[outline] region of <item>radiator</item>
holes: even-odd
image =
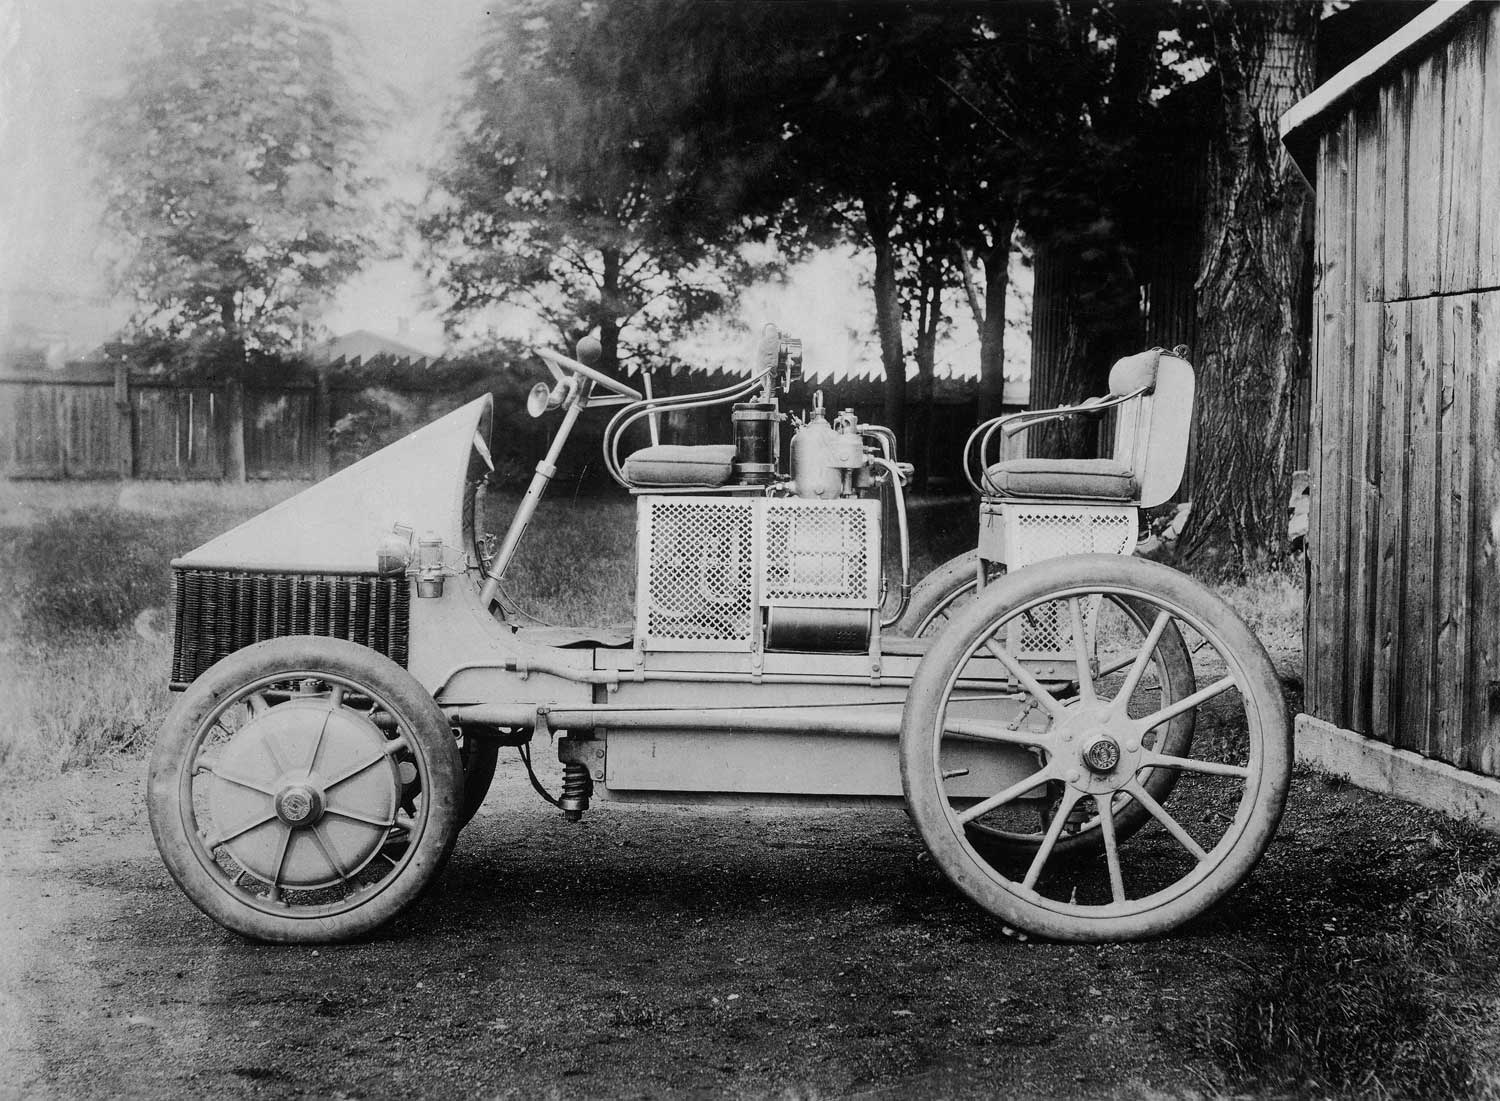
[[[175,631],[171,679],[173,688],[183,688],[219,659],[256,642],[291,635],[318,635],[348,640],[369,647],[405,667],[409,633],[409,586],[407,579],[364,575],[267,574],[242,571],[181,568],[174,570]]]

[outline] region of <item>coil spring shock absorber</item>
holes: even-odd
[[[564,764],[564,773],[562,793],[559,803],[567,820],[576,822],[580,820],[584,811],[588,809],[593,786],[588,767],[581,763],[569,761]]]

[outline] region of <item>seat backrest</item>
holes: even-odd
[[[1142,355],[1120,360],[1111,372],[1111,392],[1124,394],[1148,384],[1152,388],[1117,410],[1113,457],[1130,468],[1140,487],[1139,506],[1148,508],[1164,503],[1176,492],[1184,472],[1193,415],[1196,376],[1190,363],[1177,356],[1162,352],[1153,354],[1154,386]]]

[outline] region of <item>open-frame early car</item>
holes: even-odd
[[[981,502],[978,547],[910,590],[902,465],[891,433],[842,411],[829,419],[817,394],[801,420],[781,408],[800,373],[801,345],[768,325],[744,383],[708,394],[650,399],[602,370],[585,341],[574,358],[540,350],[554,380],[532,391],[532,414],[561,410],[561,423],[498,544],[479,529],[490,460],[491,398],[478,399],[175,560],[174,687],[183,691],[156,740],[147,798],[153,832],[166,866],[192,902],[218,922],[249,937],[288,943],[359,937],[400,913],[434,880],[487,791],[501,746],[516,746],[531,771],[530,746],[554,738],[565,778],[555,803],[574,820],[595,800],[677,803],[903,804],[934,860],[956,887],[1009,927],[1061,940],[1102,941],[1157,935],[1196,915],[1234,889],[1265,851],[1283,809],[1292,755],[1284,707],[1271,663],[1253,634],[1223,600],[1181,572],[1133,557],[1139,508],[1169,498],[1181,478],[1194,375],[1183,355],[1152,351],[1117,363],[1105,400],[985,422],[965,452]],[[618,407],[603,437],[607,469],[638,500],[636,617],[624,627],[564,628],[531,624],[508,612],[502,586],[575,422],[601,405]],[[994,446],[1043,418],[1082,415],[1114,418],[1114,456],[1088,460],[998,459]],[[711,405],[732,406],[733,445],[658,444],[661,418]],[[651,443],[622,458],[623,441],[646,430]]]

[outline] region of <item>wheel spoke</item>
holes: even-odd
[[[384,762],[390,757],[394,756],[407,746],[404,739],[399,738],[387,743],[379,753],[365,760],[350,767],[344,772],[325,784],[324,788],[325,792],[361,773]]]
[[[1125,788],[1185,849],[1195,857],[1200,864],[1207,858],[1207,853],[1187,832],[1182,825],[1155,800],[1139,781],[1133,780]]]
[[[395,816],[387,820],[382,820],[329,805],[325,809],[324,813],[355,821],[372,826],[388,829],[396,824]]]
[[[1022,882],[1022,886],[1032,890],[1051,855],[1067,819],[1082,793],[1068,786],[1065,790],[1046,833]]]
[[[344,882],[348,882],[351,878],[351,874],[336,857],[323,834],[320,824],[315,823],[309,831],[314,841],[333,872]]]
[[[333,684],[330,688],[329,698],[330,710],[336,710],[341,707],[345,694],[346,690],[343,685]]]
[[[1113,709],[1114,714],[1124,716],[1131,697],[1138,685],[1166,627],[1171,622],[1171,614],[1162,610],[1157,616],[1132,664],[1125,681],[1114,700]]]
[[[277,817],[274,810],[230,829],[221,834],[204,840],[204,844],[210,851],[264,824],[273,820]]]
[[[274,799],[277,794],[276,790],[260,783],[225,770],[216,762],[201,765],[199,771],[207,772],[219,779],[231,784],[265,795]]]
[[[275,746],[272,738],[268,736],[261,740],[261,744],[278,773],[284,776],[288,770]]]
[[[269,891],[269,897],[271,901],[278,901],[281,896],[281,877],[283,873],[293,834],[293,828],[288,825],[284,831],[281,848],[278,856]]]
[[[1126,901],[1122,870],[1118,849],[1118,843],[1114,824],[1113,793],[1095,794],[1094,799],[1098,812],[1101,833],[1103,838],[1113,901],[1118,904]]]
[[[1043,687],[1032,674],[1028,671],[993,638],[985,638],[984,646],[1006,669],[1026,691],[1030,693],[1047,712],[1055,717],[1060,717],[1065,711],[1064,706]]]
[[[1225,676],[1219,680],[1144,718],[1134,721],[1138,729],[1144,733],[1196,707],[1235,686],[1236,682],[1233,676]]]
[[[270,706],[263,691],[251,692],[245,699],[251,711],[253,716],[259,716],[269,709]]]
[[[318,757],[332,712],[325,716],[312,745],[306,767],[307,773],[312,773],[316,766]]]
[[[1191,758],[1186,758],[1164,754],[1151,754],[1142,762],[1142,766],[1158,766],[1179,769],[1185,771],[1211,775],[1226,776],[1247,779],[1250,775],[1249,766],[1235,765]]]
[[[966,824],[1019,797],[1039,784],[1053,778],[1050,768],[1043,768],[1034,774],[1021,780],[1000,792],[973,805],[957,815],[959,823]]]
[[[1091,704],[1096,698],[1089,655],[1087,651],[1083,618],[1079,598],[1075,596],[1069,599],[1069,607],[1074,646],[1074,657],[1078,680],[1080,701]]]

